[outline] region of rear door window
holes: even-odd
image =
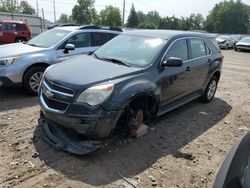
[[[11,23],[4,23],[3,26],[3,30],[6,31],[13,31],[13,24]]]
[[[90,38],[89,33],[79,33],[81,34],[77,34],[69,38],[67,42],[65,43],[68,44],[74,44],[75,46],[75,48],[79,48],[88,47],[90,46]]]
[[[170,58],[171,57],[182,59],[183,61],[187,61],[188,59],[188,52],[187,41],[184,39],[180,39],[182,40],[179,40],[173,43],[171,47],[169,49],[165,57],[166,60]]]
[[[20,24],[19,23],[15,24],[16,26],[16,31],[25,31],[25,25],[24,24]]]
[[[190,39],[190,44],[192,59],[199,58],[207,55],[206,50],[205,44],[204,41],[203,41],[199,39]]]
[[[101,46],[110,40],[111,37],[109,33],[102,33],[98,32],[94,32],[92,33],[91,34],[91,46]]]

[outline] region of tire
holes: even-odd
[[[228,43],[225,47],[225,50],[228,50]]]
[[[200,101],[203,103],[210,103],[213,99],[217,89],[218,82],[218,78],[215,76],[213,76],[210,80],[203,94],[200,98]]]
[[[19,37],[18,36],[15,40],[16,43],[21,43],[26,42],[25,38]]]
[[[23,77],[23,85],[26,91],[31,95],[36,96],[38,94],[38,90],[40,82],[42,78],[42,76],[46,68],[47,67],[41,66],[36,66],[32,67],[26,71]]]

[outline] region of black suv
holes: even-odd
[[[53,138],[55,131],[50,131],[49,126],[55,125],[58,127],[63,127],[78,134],[94,138],[101,138],[109,136],[116,127],[123,126],[127,126],[129,130],[136,129],[136,124],[148,121],[152,117],[156,117],[161,115],[197,98],[202,102],[207,103],[211,101],[214,97],[221,74],[223,56],[213,35],[192,32],[176,31],[152,30],[140,30],[127,32],[113,39],[93,53],[85,56],[79,56],[59,64],[53,65],[47,69],[42,80],[39,93],[42,119],[40,121],[50,138]],[[57,138],[54,142],[58,142]]]

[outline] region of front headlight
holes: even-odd
[[[91,87],[81,93],[77,99],[77,102],[81,102],[86,103],[92,106],[98,105],[102,103],[112,94],[114,86],[113,84],[105,84],[103,85],[99,85]]]
[[[14,63],[21,58],[18,56],[15,57],[13,57],[0,59],[0,66],[6,66],[10,65]]]

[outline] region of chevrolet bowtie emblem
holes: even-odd
[[[54,96],[54,95],[51,91],[47,90],[45,93],[45,95],[49,98],[55,97]]]

